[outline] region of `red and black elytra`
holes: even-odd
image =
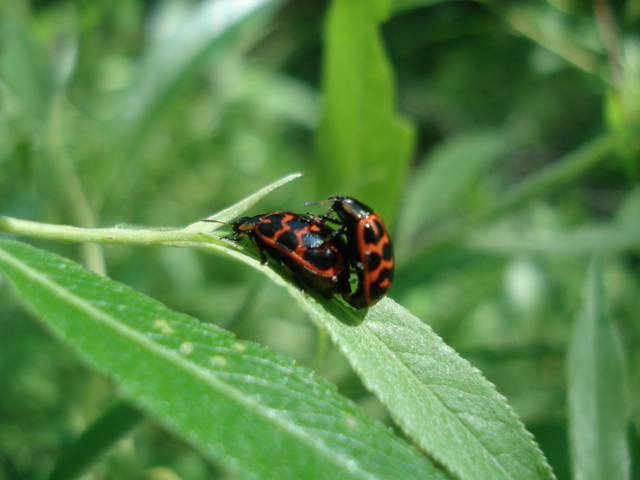
[[[394,275],[394,259],[393,248],[389,233],[383,221],[376,212],[364,204],[350,197],[338,196],[333,196],[324,201],[308,203],[304,206],[333,202],[327,214],[314,217],[322,222],[328,221],[341,225],[338,234],[345,233],[351,262],[355,268],[358,279],[358,285],[356,291],[352,294],[342,294],[343,298],[352,306],[357,309],[369,307],[375,304],[387,294],[391,287]],[[337,214],[339,221],[330,216],[333,211]]]
[[[350,270],[347,247],[343,240],[335,235],[334,230],[320,222],[314,221],[311,217],[294,212],[282,211],[241,218],[231,223],[207,220],[232,225],[236,237],[221,237],[228,240],[239,241],[247,235],[259,251],[263,265],[268,264],[265,251],[279,263],[298,283],[302,283],[327,298],[331,298],[334,294],[348,295],[352,291],[349,282]]]

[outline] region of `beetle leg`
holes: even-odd
[[[313,222],[323,221],[325,222],[329,222],[333,223],[337,225],[343,225],[343,223],[339,220],[335,218],[330,216],[330,212],[326,214],[317,215],[312,213],[307,213],[308,216],[310,216]]]
[[[230,241],[239,242],[246,234],[246,232],[243,232],[239,233],[233,233],[237,236],[233,237],[224,236],[222,237],[218,237],[221,239]]]
[[[259,253],[261,260],[261,265],[268,265],[268,260],[265,255],[263,250],[252,235],[249,235],[249,237],[257,249]],[[237,237],[218,237],[221,239],[230,241],[237,242],[241,241],[248,232],[240,232]]]
[[[311,223],[321,223],[329,221],[330,222],[340,226],[339,230],[333,230],[330,239],[337,237],[346,232],[346,226],[339,220],[332,217],[328,215],[315,215],[311,213],[306,214],[311,217]],[[327,240],[327,241],[323,243],[327,243],[331,240]]]
[[[325,215],[326,216],[330,216],[335,210],[333,204],[328,210]]]
[[[261,265],[266,265],[268,264],[268,260],[265,254],[263,249],[257,241],[254,235],[250,234],[248,234],[249,237],[254,245],[258,251],[261,259]]]
[[[355,293],[351,294],[342,294],[342,297],[348,304],[357,309],[362,309],[368,307],[366,300],[362,294],[359,289]]]
[[[237,242],[241,240],[242,237],[229,237],[223,236],[225,237],[219,237],[220,239],[225,240]]]
[[[334,231],[333,236],[338,236],[342,234],[346,234],[347,227],[346,225],[342,225],[339,229]]]
[[[257,249],[259,253],[261,260],[261,265],[268,265],[268,260],[265,255],[263,250],[252,235],[249,235],[249,237]],[[230,241],[237,242],[241,241],[247,233],[243,232],[236,237],[218,237],[221,239]]]

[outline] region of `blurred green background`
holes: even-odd
[[[222,10],[223,1],[45,1],[3,0],[0,4],[0,214],[38,221],[91,227],[121,224],[177,228],[206,217],[290,172],[303,172],[305,176],[272,193],[251,212],[310,209],[301,205],[333,194],[354,195],[381,212],[394,233],[398,264],[392,298],[415,313],[494,382],[539,441],[559,479],[571,478],[567,435],[565,353],[572,322],[579,310],[586,267],[591,254],[603,255],[611,319],[619,331],[627,363],[631,450],[635,466],[640,458],[640,274],[640,192],[638,185],[640,139],[640,8],[637,2],[574,1],[482,2],[398,0],[379,32],[386,57],[405,148],[379,165],[345,156],[331,144],[331,128],[348,138],[362,134],[338,116],[322,119],[322,111],[357,102],[339,90],[354,80],[337,59],[333,67],[326,48],[328,1],[268,2],[241,18],[247,0]],[[286,292],[234,260],[185,249],[108,246],[97,248],[25,240],[78,261],[169,305],[298,359],[335,383],[371,415],[394,426],[385,409],[366,390],[332,346],[316,366],[318,332]],[[0,479],[36,479],[48,473],[62,450],[117,399],[117,392],[51,339],[21,308],[0,278]],[[150,422],[122,442],[85,478],[231,478]],[[375,155],[380,137],[364,140]]]

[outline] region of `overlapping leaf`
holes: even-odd
[[[97,275],[68,260],[17,242],[2,240],[0,244],[0,270],[14,286],[26,304],[58,336],[64,339],[95,368],[109,376],[129,399],[200,449],[205,455],[253,478],[304,479],[372,479],[445,478],[425,457],[393,435],[389,430],[366,417],[357,406],[338,394],[334,387],[292,361],[259,345],[238,341],[231,333],[168,309],[158,302],[115,282]]]

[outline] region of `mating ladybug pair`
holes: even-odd
[[[247,235],[259,251],[263,264],[267,264],[266,251],[290,274],[297,283],[302,283],[327,298],[339,293],[355,309],[367,308],[378,302],[391,288],[394,270],[393,249],[389,234],[382,220],[372,209],[350,197],[334,196],[324,201],[304,204],[311,205],[333,202],[325,215],[302,214],[294,212],[276,212],[241,218],[231,223],[236,237],[222,237],[229,240],[238,241]],[[358,281],[356,291],[352,293],[349,281],[351,268],[355,269]],[[340,227],[336,230],[328,226],[329,222]],[[338,219],[331,216],[334,211]]]

